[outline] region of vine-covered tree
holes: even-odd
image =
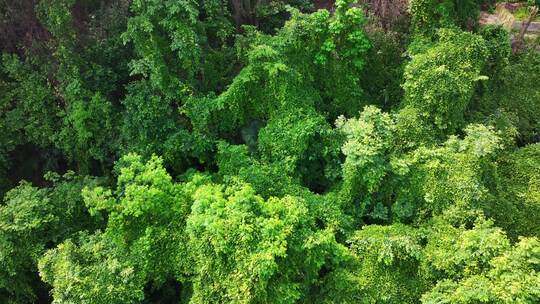
[[[540,303],[540,123],[540,58],[532,43],[522,43],[518,51],[512,52],[512,31],[477,21],[480,10],[493,10],[492,1],[460,0],[365,1],[245,0],[132,0],[0,0],[0,303],[15,304],[35,303],[142,304],[171,303],[360,303],[417,304]]]

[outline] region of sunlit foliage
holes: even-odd
[[[489,9],[491,1],[451,0],[414,0],[395,3],[391,1],[219,0],[198,1],[162,0],[4,0],[0,6],[0,102],[0,303],[112,304],[191,303],[323,303],[453,304],[504,303],[536,304],[540,302],[540,70],[540,57],[534,49],[511,53],[511,34],[500,26],[478,26],[479,9]]]

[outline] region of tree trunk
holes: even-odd
[[[536,16],[537,16],[539,9],[536,5],[531,10],[531,14],[526,22],[522,24],[520,32],[514,43],[512,48],[513,54],[517,54],[517,53],[520,49],[524,39],[525,33],[526,33],[528,28]]]

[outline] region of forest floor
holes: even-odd
[[[330,11],[332,11],[334,7],[335,1],[336,0],[314,0],[313,2],[315,9],[326,9]]]
[[[498,3],[496,11],[492,13],[485,11],[481,11],[479,21],[480,25],[498,25],[502,26],[508,30],[511,34],[513,39],[515,34],[519,32],[522,26],[524,21],[517,20],[513,15],[506,7],[506,3]],[[539,39],[540,33],[540,22],[532,22],[529,26],[525,35],[526,40],[535,41]],[[540,52],[540,46],[537,45],[536,49]]]
[[[499,3],[495,11],[491,13],[485,11],[481,11],[479,23],[482,25],[502,25],[508,30],[512,32],[520,30],[522,25],[524,22],[517,19],[507,7],[509,5],[505,3]],[[536,38],[540,33],[540,22],[532,22],[529,26],[527,30],[527,35],[535,36],[531,38]]]

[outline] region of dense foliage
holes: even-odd
[[[460,303],[540,303],[540,54],[535,45],[525,44],[512,53],[511,33],[500,27],[478,25],[479,9],[493,4],[489,1],[463,0],[360,1],[248,0],[96,0],[2,0],[0,8],[0,303],[119,303]]]

